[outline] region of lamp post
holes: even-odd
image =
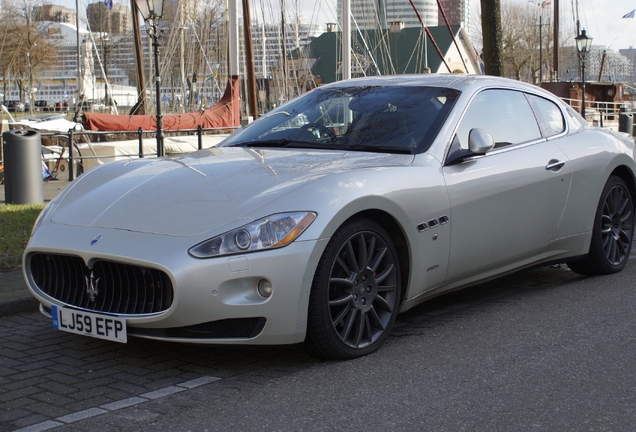
[[[585,87],[586,77],[585,73],[586,59],[586,55],[590,50],[592,43],[593,38],[586,36],[586,30],[582,30],[580,34],[575,38],[576,46],[581,61],[582,77],[582,103],[581,114],[584,119],[586,115],[585,110],[585,94],[586,96]]]
[[[155,21],[162,17],[163,4],[163,0],[135,0],[138,9],[148,26],[147,31],[152,40],[154,60],[155,76],[156,102],[156,122],[157,130],[156,134],[157,148],[157,156],[161,157],[165,156],[164,147],[164,138],[161,105],[161,85],[159,61],[159,30]]]

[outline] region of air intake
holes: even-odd
[[[65,304],[92,311],[120,314],[139,315],[157,313],[168,309],[173,302],[173,289],[170,278],[163,272],[158,270],[103,260],[95,261],[90,270],[80,257],[54,254],[35,254],[30,257],[30,271],[37,288],[47,295]]]

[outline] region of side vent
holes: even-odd
[[[437,219],[430,220],[428,223],[420,223],[417,227],[417,228],[419,232],[423,232],[430,228],[430,229],[434,229],[436,227],[440,225],[443,225],[449,222],[449,220],[450,220],[448,216],[444,215]]]

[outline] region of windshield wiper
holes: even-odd
[[[285,139],[275,140],[251,141],[238,143],[229,145],[228,147],[247,147],[251,148],[260,147],[279,147],[302,148],[327,148],[331,149],[338,148],[331,144],[325,144],[318,142]]]
[[[291,142],[286,139],[281,139],[279,140],[253,141],[242,142],[229,145],[229,147],[285,147]]]
[[[354,145],[350,146],[339,147],[343,150],[364,151],[374,152],[387,153],[408,154],[412,154],[412,149],[408,148],[388,146],[364,145]]]
[[[412,154],[412,150],[407,148],[387,146],[365,145],[355,145],[349,146],[335,145],[331,143],[326,143],[285,139],[277,140],[249,141],[229,145],[228,147],[243,147],[254,148],[271,147],[284,148],[301,148],[328,149],[350,151],[365,151],[383,153],[406,154]]]

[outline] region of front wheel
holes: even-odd
[[[634,206],[630,192],[623,180],[617,176],[611,176],[603,189],[595,217],[589,253],[585,260],[572,263],[568,263],[569,268],[578,274],[595,275],[609,274],[621,271],[626,265],[632,246],[634,219]]]
[[[336,359],[351,359],[374,352],[382,345],[393,325],[398,311],[400,294],[400,272],[397,252],[385,230],[378,224],[370,220],[361,218],[349,221],[339,228],[329,242],[320,260],[314,277],[309,304],[307,335],[305,345],[309,352],[318,357]]]

